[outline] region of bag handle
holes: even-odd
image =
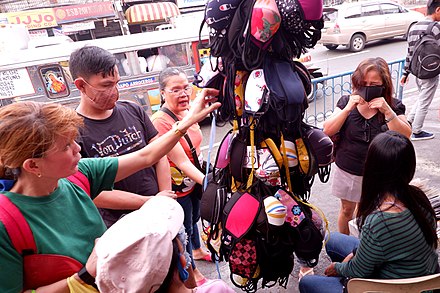
[[[194,166],[195,164],[196,168],[202,171],[198,157],[196,153],[196,149],[194,147],[188,134],[187,133],[182,137],[184,137],[188,144],[190,148],[191,153],[194,161]],[[179,120],[175,114],[170,110],[167,108],[163,106],[162,106],[160,110],[167,114],[173,119],[177,122]]]

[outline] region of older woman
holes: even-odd
[[[326,247],[327,252],[333,262],[325,271],[326,276],[304,276],[299,283],[300,293],[330,292],[343,293],[342,277],[377,278],[387,279],[406,278],[428,275],[439,272],[437,249],[436,219],[434,211],[426,195],[418,188],[409,184],[414,175],[416,166],[416,158],[413,145],[407,137],[394,131],[387,131],[376,136],[369,147],[365,165],[362,187],[362,193],[357,213],[357,223],[360,230],[360,240],[354,237],[339,233],[332,233]]]
[[[192,107],[191,114],[186,117],[169,132],[142,149],[132,153],[115,158],[91,159],[81,159],[79,146],[75,141],[78,134],[78,127],[82,125],[82,119],[72,110],[57,104],[43,104],[28,102],[16,103],[0,108],[0,155],[1,171],[5,170],[15,175],[16,182],[9,191],[3,194],[18,208],[31,228],[38,253],[67,256],[85,266],[94,246],[94,240],[102,235],[106,228],[92,200],[103,190],[110,190],[114,182],[122,179],[144,168],[152,165],[168,152],[188,130],[192,124],[203,118],[211,111],[219,107],[219,102],[208,107],[207,104],[215,99],[209,97],[216,94],[217,90],[206,90]],[[70,278],[61,277],[50,282],[41,282],[33,287],[25,287],[28,267],[23,255],[16,251],[3,223],[0,227],[0,292],[35,292],[69,292],[69,287],[82,282],[93,283],[94,276],[82,269],[80,274],[73,271]],[[79,171],[86,176],[90,184],[91,196],[87,192],[65,178]],[[93,275],[95,271],[88,262],[87,267]]]
[[[393,97],[393,86],[388,65],[384,59],[378,57],[366,59],[359,64],[352,76],[352,84],[353,94],[341,97],[338,102],[333,114],[324,124],[324,131],[329,137],[338,133],[340,137],[336,150],[336,156],[333,174],[332,189],[333,195],[341,199],[341,206],[338,218],[338,228],[340,233],[349,234],[348,222],[352,219],[355,208],[360,199],[363,168],[369,144],[376,135],[389,129],[394,130],[408,137],[411,135],[411,129],[405,117],[405,107],[401,102]]]
[[[200,165],[200,147],[202,140],[202,134],[198,124],[194,124],[187,132],[188,136],[180,139],[180,143],[168,154],[172,177],[173,189],[176,193],[178,201],[184,209],[185,215],[184,225],[190,240],[187,246],[188,251],[194,259],[207,259],[211,256],[201,248],[200,237],[197,223],[200,218],[200,197],[201,189],[196,187],[196,184],[202,184],[204,174],[196,167],[196,163]],[[167,68],[160,73],[159,80],[159,84],[163,101],[162,109],[154,114],[152,118],[153,124],[161,135],[171,129],[177,120],[181,120],[189,114],[190,99],[192,92],[192,85],[189,84],[186,74],[178,68]],[[206,280],[196,267],[193,260],[192,265],[196,282],[202,283]],[[195,148],[195,152],[191,150]]]

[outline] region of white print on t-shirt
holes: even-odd
[[[119,131],[121,134],[121,136],[116,134],[108,136],[101,142],[97,142],[92,144],[91,148],[97,152],[100,157],[117,156],[121,155],[128,152],[137,146],[142,143],[141,131],[137,130],[135,126],[131,126]]]

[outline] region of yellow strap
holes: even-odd
[[[238,131],[238,122],[235,118],[233,121],[233,130],[234,132]]]
[[[272,139],[268,138],[261,142],[261,147],[267,147],[269,148],[272,155],[276,162],[279,169],[281,169],[283,165],[284,161],[283,162],[283,157],[275,144]]]
[[[249,191],[249,190],[252,185],[253,181],[254,165],[255,154],[254,151],[255,151],[254,134],[255,124],[252,116],[250,119],[250,135],[251,153],[251,161],[252,167],[251,174],[249,175],[246,187],[247,190]]]
[[[289,191],[293,194],[289,169],[288,164],[288,160],[285,145],[283,134],[281,132],[281,145],[283,161],[286,173],[286,177]]]
[[[71,293],[100,293],[92,286],[87,284],[83,284],[78,281],[74,276],[70,276],[72,277],[67,278],[67,282],[70,292]]]

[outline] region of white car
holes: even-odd
[[[394,2],[383,1],[379,2],[373,1],[363,1],[359,2],[346,3],[330,7],[324,7],[323,12],[323,16],[325,22],[321,38],[319,42],[330,50],[334,50],[340,45],[347,46],[351,51],[355,52],[363,50],[367,42],[399,36],[406,37],[410,27],[418,21],[424,19],[424,15],[422,13],[410,10]]]

